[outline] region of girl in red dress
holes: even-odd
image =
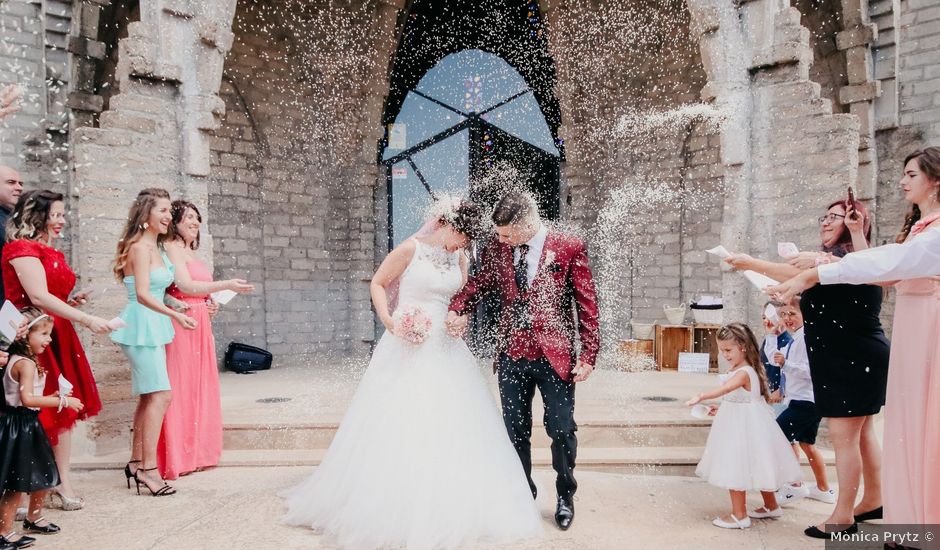
[[[52,240],[60,236],[65,224],[65,209],[62,194],[46,190],[36,190],[23,193],[9,218],[6,234],[9,242],[2,249],[2,272],[6,297],[19,309],[36,306],[54,317],[52,341],[40,358],[47,372],[44,395],[52,395],[59,391],[59,377],[64,377],[73,387],[71,394],[86,405],[80,413],[66,407],[59,411],[54,408],[41,410],[40,420],[53,446],[62,484],[52,491],[65,511],[83,508],[84,501],[76,495],[70,477],[71,430],[76,421],[96,416],[102,408],[93,373],[72,322],[77,322],[99,335],[110,332],[105,319],[82,312],[76,307],[87,302],[87,293],[80,292],[69,297],[75,286],[76,277],[61,252],[50,246]]]

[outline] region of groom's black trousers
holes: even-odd
[[[547,433],[551,439],[552,464],[557,474],[556,487],[559,496],[570,498],[575,492],[578,486],[573,474],[577,450],[576,425],[574,418],[575,384],[561,379],[545,357],[534,361],[526,359],[513,359],[502,353],[498,360],[498,379],[504,423],[523,466],[534,496],[536,489],[531,477],[532,402],[536,387],[540,392],[544,405],[544,422]]]

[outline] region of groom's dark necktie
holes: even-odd
[[[515,281],[520,293],[523,294],[527,291],[528,283],[528,277],[527,273],[528,269],[527,259],[527,255],[529,247],[527,244],[523,244],[518,247],[519,253],[519,258],[515,265]]]
[[[519,328],[527,329],[531,326],[529,320],[526,295],[528,287],[528,266],[527,261],[528,245],[524,244],[518,247],[519,257],[514,266],[514,277],[519,294],[515,302],[514,307],[515,326]]]

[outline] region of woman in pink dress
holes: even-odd
[[[887,524],[940,524],[940,400],[940,284],[935,277],[898,281],[884,426],[883,485],[884,519]],[[900,184],[907,200],[914,204],[897,242],[914,239],[926,231],[940,231],[940,147],[931,147],[907,156]]]
[[[175,268],[175,283],[167,292],[188,306],[187,314],[197,321],[197,328],[191,331],[176,329],[174,340],[166,346],[167,368],[173,398],[165,415],[158,447],[158,467],[163,478],[170,480],[191,472],[218,464],[222,449],[222,418],[217,361],[211,319],[219,307],[207,295],[222,290],[231,290],[237,292],[249,292],[254,288],[241,279],[213,282],[211,271],[195,254],[199,244],[201,217],[197,208],[190,202],[178,200],[172,203],[172,220],[166,251]]]

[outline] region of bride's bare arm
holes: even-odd
[[[462,275],[462,286],[465,285],[468,279],[468,273],[469,259],[467,255],[466,251],[462,251],[459,257],[460,267]]]
[[[391,251],[387,257],[383,260],[370,282],[370,291],[373,304],[380,320],[390,331],[394,325],[389,308],[387,290],[389,286],[402,275],[413,257],[416,249],[415,243],[410,239]]]

